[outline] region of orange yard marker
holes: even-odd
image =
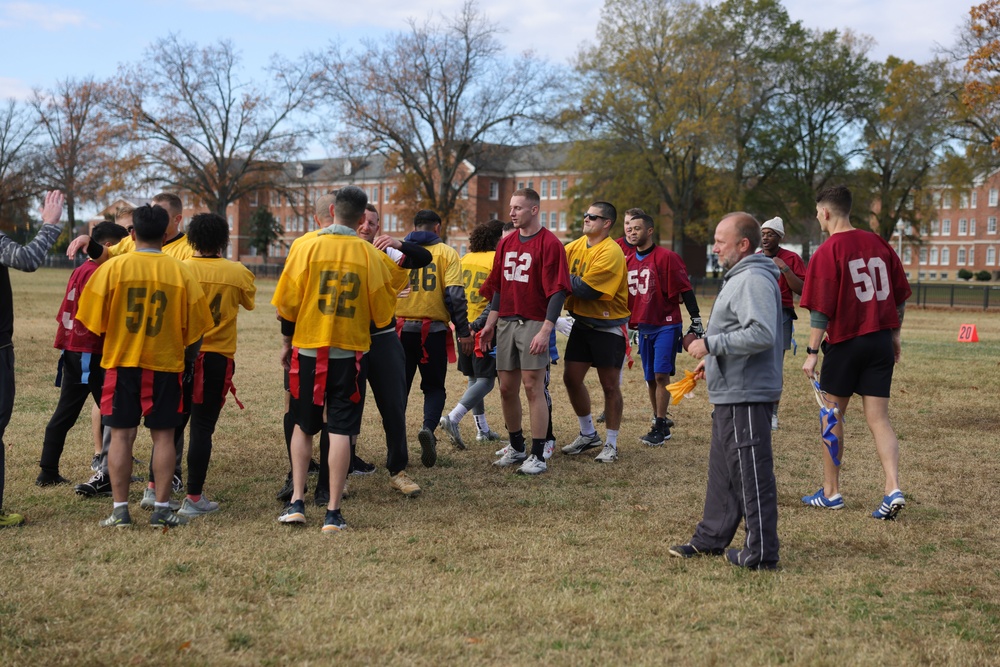
[[[975,324],[961,324],[958,336],[958,342],[979,342],[979,339],[976,326]]]

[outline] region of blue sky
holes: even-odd
[[[119,62],[137,61],[151,42],[171,32],[201,44],[229,38],[241,52],[252,76],[274,52],[292,58],[307,50],[322,50],[333,40],[355,47],[364,36],[371,39],[405,28],[408,17],[424,20],[433,12],[452,14],[462,5],[461,0],[371,0],[356,2],[337,0],[97,0],[86,2],[67,0],[0,1],[0,98],[28,96],[33,87],[48,87],[61,78],[92,75],[101,78],[113,75]],[[809,27],[849,29],[870,35],[878,42],[873,55],[880,59],[890,54],[923,62],[931,57],[936,43],[950,45],[959,26],[967,19],[970,4],[963,0],[783,0],[789,14]],[[594,39],[594,28],[599,18],[603,0],[538,0],[532,4],[483,2],[479,5],[507,31],[499,37],[513,54],[529,49],[555,62],[567,62],[585,41]]]

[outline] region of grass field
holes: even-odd
[[[436,468],[422,468],[416,443],[421,398],[415,388],[407,421],[412,442],[410,472],[425,493],[412,501],[388,489],[380,418],[370,405],[358,450],[380,466],[376,475],[352,479],[344,511],[350,530],[333,538],[321,535],[322,510],[308,503],[308,525],[300,530],[275,522],[281,506],[274,498],[288,468],[281,433],[282,391],[270,281],[259,284],[257,312],[241,314],[236,383],[245,411],[228,402],[220,421],[205,493],[222,503],[222,511],[165,534],[144,528],[139,485],[132,486],[133,516],[141,526],[125,532],[98,528],[98,521],[110,512],[110,499],[82,500],[68,487],[35,487],[43,429],[56,403],[54,318],[69,271],[44,269],[30,276],[14,272],[18,395],[7,439],[7,507],[29,518],[25,527],[0,531],[0,665],[107,665],[550,664],[998,664],[1000,652],[1000,581],[997,482],[1000,477],[1000,313],[910,310],[903,331],[904,357],[894,380],[891,414],[901,442],[901,477],[908,505],[895,524],[869,519],[883,492],[880,467],[857,404],[848,414],[842,488],[848,506],[838,513],[803,507],[798,498],[821,484],[817,408],[800,368],[805,337],[799,331],[800,354],[786,359],[781,428],[774,437],[782,569],[776,573],[741,572],[719,559],[684,561],[668,557],[667,546],[686,541],[702,513],[711,411],[703,388],[672,411],[675,437],[660,450],[641,446],[650,412],[638,364],[626,374],[620,462],[611,466],[555,455],[547,475],[528,479],[492,468],[493,446],[456,452],[442,441]],[[61,473],[77,482],[86,480],[92,448],[83,418],[68,440]],[[556,436],[563,446],[578,432],[557,365],[553,385]],[[959,324],[976,322],[981,343],[956,344]],[[449,373],[449,409],[459,397],[463,381],[454,369]],[[486,401],[492,427],[502,430],[496,391]],[[149,459],[149,434],[140,433],[136,455]],[[470,416],[461,426],[472,437]]]

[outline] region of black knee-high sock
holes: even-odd
[[[289,462],[289,466],[291,466],[291,461],[290,446],[295,424],[294,418],[290,411],[284,414],[283,423],[285,441]]]
[[[525,442],[522,430],[514,432],[509,432],[510,445],[517,451],[523,453],[525,450]]]
[[[540,460],[544,460],[544,447],[546,440],[539,438],[532,438],[531,455],[536,457]]]

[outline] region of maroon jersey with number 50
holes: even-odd
[[[864,230],[856,229],[833,235],[818,247],[808,264],[800,303],[802,307],[824,313],[829,319],[827,334],[830,343],[837,343],[881,330],[898,328],[900,324],[896,308],[912,294],[898,255],[878,234]]]
[[[492,270],[480,290],[480,294],[487,300],[491,300],[494,294],[500,292],[499,317],[515,316],[534,321],[544,321],[550,297],[559,292],[570,292],[571,286],[565,249],[556,236],[544,227],[538,232],[523,241],[517,231],[501,239],[496,249]]]
[[[682,325],[680,306],[680,294],[692,289],[687,274],[686,266],[679,255],[661,246],[653,246],[647,255],[641,256],[637,251],[627,257],[628,283],[629,296],[628,303],[631,314],[629,325],[633,329],[642,324],[663,326]]]

